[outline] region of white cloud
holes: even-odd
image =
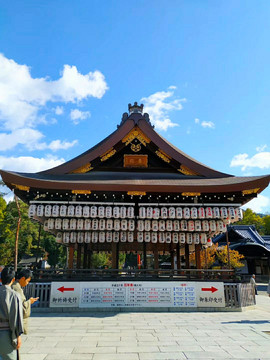
[[[205,128],[210,128],[214,129],[215,128],[215,124],[213,122],[209,121],[208,122],[206,121],[202,121],[201,126]]]
[[[70,113],[70,117],[71,119],[75,125],[79,124],[80,121],[78,120],[83,120],[89,118],[91,115],[92,114],[88,111],[86,111],[84,112],[77,109],[72,109]]]
[[[37,172],[45,170],[59,165],[65,162],[65,158],[59,158],[52,156],[47,156],[42,158],[38,158],[26,156],[16,157],[8,157],[0,156],[0,168],[3,169],[21,172]]]
[[[157,92],[153,94],[148,97],[145,97],[140,100],[144,102],[144,112],[149,113],[150,118],[152,123],[155,125],[156,129],[167,131],[166,130],[170,127],[180,126],[176,123],[173,123],[169,117],[168,113],[171,111],[180,111],[183,107],[181,103],[186,101],[186,99],[173,99],[175,100],[170,99],[174,94],[175,86],[170,86],[169,89],[171,91],[165,91]]]
[[[49,149],[53,151],[63,150],[67,150],[67,149],[72,147],[78,143],[77,139],[71,142],[58,140],[55,140],[48,144],[44,143],[35,144],[34,148],[30,149],[32,150],[34,149],[38,150],[42,150]]]
[[[0,122],[6,130],[14,130],[26,127],[34,127],[40,121],[39,112],[48,102],[68,102],[75,103],[87,98],[92,97],[100,99],[105,93],[108,87],[103,74],[99,71],[90,72],[84,75],[78,72],[76,66],[64,65],[62,73],[58,80],[50,80],[48,77],[44,78],[32,78],[29,66],[17,64],[13,59],[7,59],[4,55],[0,54]]]
[[[259,152],[263,152],[267,147],[267,145],[265,144],[257,147],[256,146],[256,151]]]
[[[243,209],[245,209],[249,208],[255,212],[258,213],[264,213],[269,212],[270,202],[270,198],[267,197],[260,194],[259,194],[257,198],[255,198],[245,205],[244,204]]]
[[[54,110],[56,115],[62,115],[64,112],[64,108],[61,106],[57,106]]]
[[[241,154],[235,155],[231,161],[230,166],[233,167],[240,167],[241,165],[241,170],[244,171],[248,168],[252,168],[256,167],[261,169],[265,169],[270,168],[270,152],[260,152],[249,158],[249,155],[245,153]]]
[[[200,120],[197,118],[195,118],[195,123],[198,124],[200,123]]]
[[[29,128],[25,128],[23,129],[17,129],[10,133],[0,133],[0,151],[4,151],[9,150],[13,148],[18,144],[22,144],[26,146],[28,148],[34,147],[37,142],[42,138],[43,138],[43,134],[37,130]]]

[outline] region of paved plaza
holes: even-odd
[[[270,359],[270,298],[259,294],[255,310],[249,310],[242,312],[224,312],[206,313],[202,312],[182,313],[155,313],[151,312],[137,313],[112,313],[108,312],[90,313],[59,313],[33,314],[30,320],[30,332],[28,336],[24,336],[21,354],[23,360],[79,360],[83,359],[92,360],[161,360],[192,359]]]

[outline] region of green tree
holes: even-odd
[[[249,208],[243,212],[243,219],[235,224],[238,225],[255,225],[257,231],[262,235],[265,233],[265,227],[263,218],[262,218],[250,209]]]
[[[266,235],[270,235],[270,215],[267,215],[262,218],[264,225],[264,234]]]

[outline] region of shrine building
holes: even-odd
[[[45,230],[55,235],[56,241],[69,248],[69,268],[85,269],[91,268],[91,253],[103,251],[112,253],[112,269],[118,269],[119,257],[120,252],[141,254],[143,267],[148,270],[147,255],[152,254],[154,261],[154,269],[159,269],[159,254],[171,254],[171,265],[172,269],[190,268],[189,253],[195,250],[196,268],[201,269],[200,251],[211,244],[211,239],[218,234],[226,232],[227,225],[242,218],[241,206],[254,198],[269,185],[270,175],[260,176],[238,177],[215,170],[197,161],[181,151],[156,132],[147,113],[143,113],[143,105],[128,105],[129,113],[124,113],[120,124],[114,132],[99,143],[79,156],[59,166],[37,173],[25,173],[1,170],[0,173],[5,184],[21,199],[29,205],[29,216],[43,225]]]

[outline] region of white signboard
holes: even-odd
[[[197,285],[197,307],[225,307],[224,285],[222,282],[198,282]]]
[[[53,282],[51,288],[50,307],[69,307],[92,308],[100,308],[139,307],[143,308],[152,307],[169,307],[173,308],[182,307],[225,307],[224,290],[224,284],[219,282],[150,282],[129,281],[127,282]]]
[[[180,283],[182,282],[82,282],[80,290],[81,295],[79,307],[146,307],[196,307],[196,283],[188,282]]]
[[[50,307],[78,307],[79,305],[80,289],[80,283],[78,282],[52,282],[51,286],[50,303]]]

